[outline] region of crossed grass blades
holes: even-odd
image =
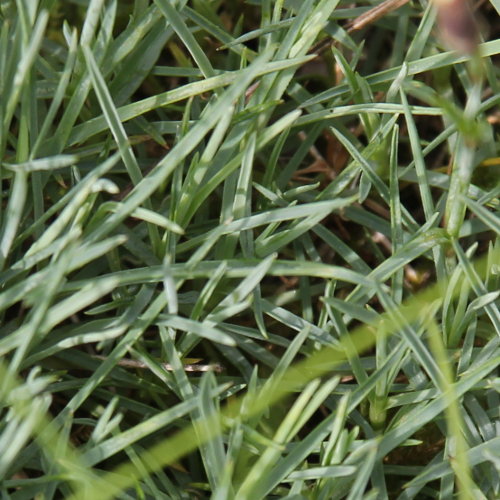
[[[2,193],[0,232],[1,393],[0,470],[4,498],[317,498],[495,498],[499,496],[498,365],[500,360],[498,170],[498,37],[494,23],[474,55],[447,50],[434,29],[434,7],[412,1],[353,33],[348,26],[374,6],[329,0],[222,2],[16,0],[0,3],[0,132]],[[491,20],[500,7],[494,0],[481,6],[478,15]]]

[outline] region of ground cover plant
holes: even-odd
[[[500,498],[499,376],[500,350],[499,276],[500,256],[498,104],[499,78],[498,0],[471,5],[479,30],[456,30],[449,10],[440,10],[438,31],[434,4],[413,0],[376,19],[362,17],[379,2],[334,0],[121,0],[5,0],[0,3],[0,135],[2,198],[0,205],[0,483],[2,498],[297,499]]]

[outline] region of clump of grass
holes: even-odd
[[[0,206],[1,421],[0,430],[0,487],[4,498],[348,498],[494,498],[500,496],[498,419],[500,346],[499,281],[500,254],[497,115],[499,39],[481,42],[474,56],[444,49],[435,31],[433,6],[414,2],[386,15],[360,33],[348,31],[348,22],[371,7],[333,0],[221,2],[7,0],[0,7],[0,131],[2,199]],[[488,16],[499,6],[494,2],[481,6]]]

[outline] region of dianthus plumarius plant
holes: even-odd
[[[498,0],[469,5],[454,0],[459,17],[446,2],[400,1],[378,13],[378,2],[333,0],[3,0],[0,4],[0,316],[0,486],[3,499],[132,499],[328,499],[495,498],[500,497],[500,344],[499,137]]]

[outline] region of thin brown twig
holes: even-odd
[[[348,25],[348,33],[359,30],[376,21],[385,15],[397,9],[410,1],[408,0],[385,0],[383,2],[357,17]]]
[[[362,29],[387,14],[409,2],[409,0],[386,0],[357,17],[347,25],[347,32],[350,33]],[[322,52],[327,48],[335,43],[335,40],[331,39],[324,39],[317,43],[309,52],[319,55]]]

